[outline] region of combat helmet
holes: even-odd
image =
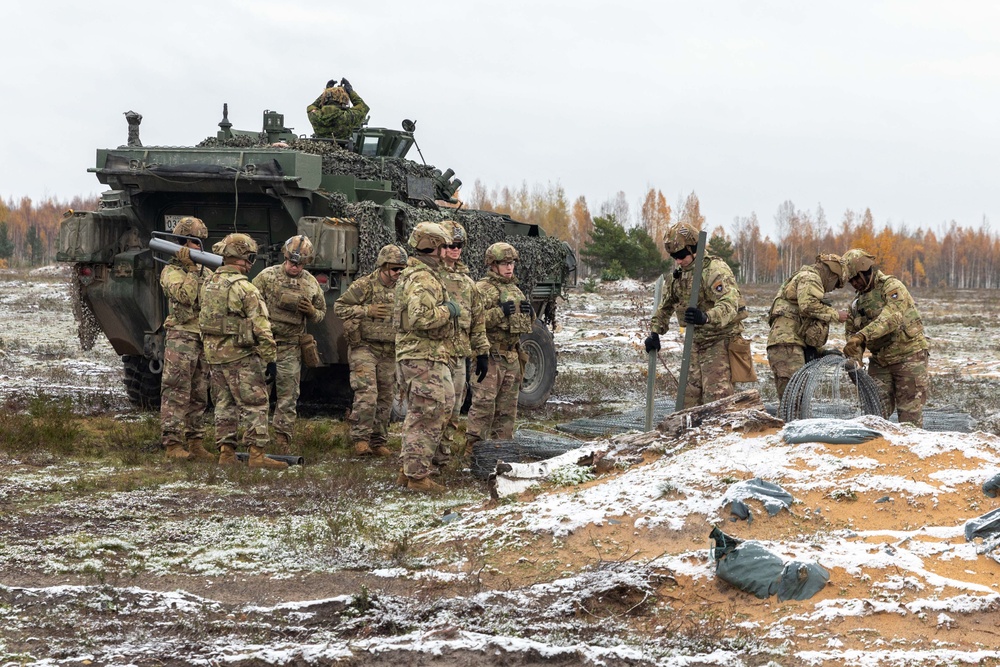
[[[844,277],[846,281],[850,281],[860,273],[871,270],[875,265],[875,257],[862,249],[855,248],[850,250],[843,256],[842,261],[844,265]]]
[[[439,224],[452,234],[452,243],[456,245],[460,243],[464,245],[468,241],[468,237],[465,228],[459,223],[453,220],[442,220]]]
[[[304,235],[299,235],[289,238],[285,243],[283,249],[283,254],[285,259],[297,265],[307,264],[312,260],[313,254],[313,245],[310,239]]]
[[[184,216],[175,225],[173,229],[174,234],[182,236],[195,237],[201,239],[207,239],[208,235],[207,228],[201,219],[191,216]]]
[[[327,88],[327,95],[330,100],[339,105],[346,107],[350,102],[350,97],[344,88],[337,86],[333,87]]]
[[[686,248],[696,249],[698,244],[698,236],[699,230],[688,223],[677,223],[669,228],[664,244],[666,250],[670,255],[680,252]]]
[[[497,242],[488,247],[485,254],[485,262],[488,267],[506,261],[519,261],[519,256],[518,251],[510,244],[503,242]]]
[[[376,261],[376,266],[381,267],[387,265],[405,265],[407,261],[407,254],[403,249],[395,245],[390,244],[383,247],[378,254]]]
[[[418,250],[432,250],[444,245],[451,243],[451,234],[441,224],[433,222],[421,222],[415,226],[409,237],[409,245]]]
[[[249,235],[242,233],[231,233],[221,240],[213,249],[217,248],[221,251],[220,254],[225,258],[236,258],[243,259],[251,263],[255,262],[258,248],[257,244]]]
[[[817,255],[816,262],[824,264],[837,278],[835,288],[837,289],[842,288],[845,282],[844,273],[845,273],[843,261],[839,255],[829,253]]]

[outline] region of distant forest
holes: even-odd
[[[640,254],[655,247],[664,261],[667,257],[662,244],[667,229],[676,221],[686,221],[710,232],[712,250],[728,260],[742,283],[779,283],[822,251],[841,254],[854,247],[864,248],[876,256],[882,271],[895,275],[912,287],[1000,288],[1000,235],[991,231],[986,220],[976,230],[951,221],[937,229],[876,224],[871,211],[845,211],[837,223],[830,224],[821,206],[815,212],[799,210],[790,200],[782,203],[774,215],[776,239],[762,233],[756,213],[734,219],[728,226],[705,223],[694,191],[671,207],[662,192],[651,187],[634,212],[624,191],[599,205],[594,213],[582,195],[571,202],[560,185],[487,188],[477,180],[468,193],[460,193],[467,207],[493,210],[542,227],[548,233],[568,241],[583,263],[602,270],[600,255],[593,246],[595,219],[602,223],[598,231],[621,226],[626,242],[634,244]],[[37,266],[54,260],[60,222],[66,210],[95,210],[100,199],[76,197],[69,200],[50,198],[37,202],[25,197],[0,202],[0,266]],[[649,261],[636,276],[649,277]]]

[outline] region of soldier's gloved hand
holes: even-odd
[[[195,262],[190,257],[190,249],[186,246],[181,246],[177,252],[176,256],[179,261],[185,270],[189,272],[193,271],[197,268]]]
[[[645,349],[647,353],[660,351],[661,345],[658,333],[653,332],[644,340]]]
[[[391,316],[392,308],[390,304],[384,303],[374,303],[369,305],[367,311],[369,316],[373,319],[385,319]]]
[[[704,325],[708,320],[707,314],[703,311],[695,307],[689,307],[685,310],[684,319],[685,323],[695,325]]]
[[[341,84],[349,96],[353,92],[353,88],[350,82],[345,78],[341,78]]]
[[[276,377],[276,362],[268,362],[265,369],[265,382],[273,382]]]
[[[455,302],[451,301],[446,301],[444,304],[449,311],[451,318],[457,318],[461,313],[461,308],[459,304]]]
[[[859,366],[862,360],[865,338],[862,334],[856,333],[849,336],[846,344],[843,349],[843,353],[846,358],[854,360]]]
[[[521,301],[519,309],[522,314],[533,315],[533,310],[530,302],[526,301]]]
[[[480,383],[484,380],[488,372],[488,367],[489,355],[484,354],[476,356],[476,364],[475,371],[477,378],[477,382]]]
[[[309,317],[314,316],[317,310],[310,299],[304,296],[300,298],[297,304],[297,311]]]
[[[505,317],[509,317],[513,315],[516,311],[516,307],[513,301],[508,301],[499,305],[500,307]]]

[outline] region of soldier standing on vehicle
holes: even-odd
[[[861,249],[851,249],[844,256],[845,276],[858,294],[850,307],[845,327],[847,342],[843,350],[844,355],[860,366],[865,349],[872,353],[867,373],[878,384],[886,419],[897,409],[899,423],[910,422],[921,428],[923,407],[929,397],[929,377],[928,373],[929,345],[925,336],[921,318],[913,299],[901,281],[878,270],[874,256]]]
[[[326,302],[323,292],[316,279],[303,266],[312,262],[313,244],[304,234],[288,238],[283,247],[284,263],[263,269],[252,281],[262,295],[267,308],[276,347],[276,372],[274,376],[276,400],[272,421],[275,437],[275,448],[280,453],[290,453],[297,414],[297,401],[299,396],[302,361],[301,343],[308,323],[320,323],[326,315]]]
[[[244,430],[244,441],[249,442],[249,467],[276,469],[286,468],[288,464],[267,458],[265,451],[270,442],[268,434],[268,394],[265,379],[265,365],[273,373],[276,349],[269,321],[267,308],[259,291],[246,277],[256,258],[257,244],[250,236],[240,233],[231,233],[215,246],[225,262],[205,281],[200,295],[201,307],[199,322],[204,343],[206,359],[210,365],[212,395],[215,405],[215,427],[220,465],[236,465],[237,431],[241,425]]]
[[[394,245],[385,245],[380,251],[376,260],[376,270],[370,274],[356,279],[334,305],[334,313],[344,321],[344,333],[349,346],[350,384],[355,396],[349,420],[355,456],[375,455],[382,457],[392,456],[392,452],[387,445],[388,430],[396,375],[396,329],[392,321],[395,288],[401,273],[407,262],[406,252]]]
[[[458,321],[451,354],[450,365],[455,393],[454,407],[445,426],[441,444],[433,460],[440,469],[448,464],[454,451],[460,456],[465,454],[465,448],[458,453],[455,447],[455,438],[462,405],[465,399],[467,383],[467,359],[474,356],[476,360],[474,372],[478,380],[482,381],[487,375],[490,344],[486,334],[484,310],[475,282],[471,279],[469,269],[460,259],[467,239],[466,229],[460,224],[451,220],[445,220],[440,223],[452,235],[452,242],[446,246],[442,279],[451,298],[459,304],[462,311]]]
[[[734,393],[729,354],[729,343],[743,332],[742,321],[748,313],[731,269],[725,261],[713,255],[706,255],[703,264],[700,289],[696,307],[688,307],[694,276],[693,272],[698,242],[698,230],[687,223],[678,223],[669,228],[664,245],[677,265],[664,284],[662,301],[652,318],[651,326],[652,332],[645,340],[646,352],[661,350],[659,336],[668,330],[671,314],[675,313],[679,323],[695,327],[693,343],[690,353],[688,380],[684,395],[684,409],[726,398]]]
[[[166,336],[161,385],[161,405],[162,441],[168,457],[181,459],[214,461],[216,457],[203,447],[205,431],[204,418],[208,403],[209,369],[205,358],[198,320],[200,309],[199,297],[202,284],[212,271],[190,260],[190,249],[202,249],[200,241],[208,238],[208,229],[200,219],[186,215],[173,227],[173,233],[187,239],[174,257],[161,271],[160,284],[168,300],[168,315],[164,322]]]
[[[440,493],[446,489],[428,478],[434,471],[432,460],[438,449],[444,425],[450,415],[454,401],[454,389],[449,365],[456,322],[462,314],[459,304],[451,300],[440,276],[444,247],[451,243],[451,236],[439,223],[421,222],[413,230],[408,243],[415,250],[398,282],[394,299],[393,320],[397,326],[396,351],[399,377],[407,402],[407,411],[402,430],[402,471],[396,482],[413,490],[428,493]]]
[[[349,139],[354,131],[360,128],[366,119],[370,109],[346,78],[342,78],[339,86],[335,80],[328,81],[326,88],[314,102],[307,107],[307,114],[314,131],[314,136],[320,138]]]
[[[844,269],[840,257],[835,254],[822,254],[817,256],[814,264],[803,266],[781,285],[773,301],[768,318],[770,329],[767,344],[768,361],[773,373],[779,402],[790,379],[806,363],[816,358],[828,339],[830,323],[835,322],[845,323],[848,315],[847,311],[838,311],[823,301],[825,294],[844,286]]]
[[[520,348],[520,336],[532,331],[534,315],[531,304],[518,287],[514,273],[515,263],[519,258],[517,250],[511,244],[500,242],[492,245],[486,250],[485,261],[488,268],[486,276],[477,283],[485,315],[485,328],[490,347],[486,367],[486,374],[482,375],[482,357],[477,357],[477,383],[473,385],[473,398],[467,421],[467,451],[471,451],[477,441],[489,439],[512,439],[517,410],[517,401],[526,357]]]

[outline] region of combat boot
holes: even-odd
[[[220,445],[220,455],[218,459],[218,465],[223,466],[229,466],[238,465],[238,460],[236,456],[236,452],[235,447],[229,445]]]
[[[189,457],[191,460],[207,462],[215,462],[216,458],[214,455],[204,448],[202,439],[188,440],[188,445]]]
[[[481,441],[480,438],[474,435],[469,435],[467,434],[462,456],[472,456],[474,453],[474,448],[475,444]]]
[[[374,446],[372,450],[375,456],[385,458],[390,457],[394,454],[391,449],[384,444],[379,444]]]
[[[249,467],[254,468],[271,469],[275,470],[288,468],[288,463],[268,458],[265,455],[264,448],[262,447],[251,445],[249,449]]]
[[[395,483],[398,486],[403,487],[407,487],[410,479],[406,476],[405,472],[401,469],[396,478]]]
[[[273,440],[274,444],[274,453],[281,454],[287,454],[291,453],[291,440],[289,436],[283,433],[276,432]]]
[[[169,459],[189,460],[190,456],[189,452],[181,444],[174,443],[166,445],[166,454]]]
[[[372,455],[373,451],[368,442],[363,440],[354,443],[354,455],[359,457]]]
[[[419,479],[409,479],[407,485],[407,489],[428,494],[441,494],[447,491],[445,487],[434,482],[427,477]]]

